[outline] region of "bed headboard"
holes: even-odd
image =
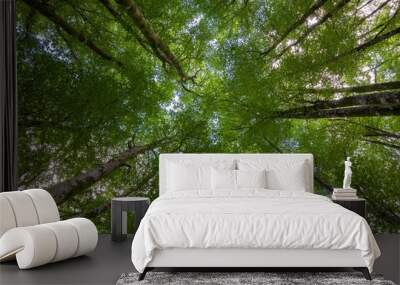
[[[167,173],[168,163],[171,162],[181,163],[186,161],[192,164],[208,164],[212,165],[221,161],[227,161],[232,160],[232,164],[236,165],[235,161],[240,161],[240,159],[259,161],[260,160],[265,160],[272,164],[276,165],[290,161],[291,162],[304,162],[306,166],[306,181],[307,179],[306,191],[313,193],[313,154],[299,154],[295,153],[279,154],[263,154],[259,153],[249,154],[212,154],[204,153],[200,154],[190,153],[170,153],[168,154],[160,154],[159,161],[159,194],[161,195],[167,192]]]

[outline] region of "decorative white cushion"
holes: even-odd
[[[305,191],[310,188],[308,184],[313,182],[308,180],[309,175],[308,175],[307,171],[311,171],[305,161],[298,161],[291,159],[282,160],[278,161],[272,161],[265,159],[255,159],[251,160],[243,159],[238,160],[238,166],[239,170],[248,170],[250,171],[267,169],[267,188],[274,190]]]
[[[212,180],[212,189],[215,191],[222,190],[226,190],[231,191],[236,189],[236,170],[224,169],[220,169],[212,168],[211,172]]]
[[[304,162],[292,167],[292,168],[288,169],[287,174],[281,171],[275,170],[271,170],[267,171],[268,189],[278,190],[282,190],[299,191],[305,192],[307,187],[306,188],[307,183],[305,173],[305,167]]]
[[[267,188],[267,172],[264,168],[263,170],[238,170],[236,171],[237,177],[237,185],[238,189],[243,188]]]
[[[198,190],[211,190],[211,168],[207,166],[183,165],[182,164],[170,163],[168,171],[169,172],[168,183],[168,188],[172,191]]]

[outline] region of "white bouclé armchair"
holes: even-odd
[[[55,201],[47,191],[40,189],[29,189],[31,190],[7,192],[0,193],[0,262],[12,259],[16,259],[20,269],[26,269],[86,254],[95,249],[98,239],[98,235],[96,227],[90,220],[83,218],[77,218],[61,221]]]

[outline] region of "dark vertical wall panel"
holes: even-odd
[[[16,164],[17,160],[17,105],[16,82],[16,21],[15,0],[0,0],[0,137],[0,191],[15,191],[17,188],[17,168]]]

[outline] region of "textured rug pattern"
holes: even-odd
[[[391,281],[385,280],[380,276],[374,276],[372,281],[366,280],[361,273],[355,272],[319,272],[317,273],[307,272],[221,272],[148,272],[144,280],[138,282],[138,273],[134,273],[122,274],[116,285],[141,285],[154,284],[161,285],[168,284],[175,285],[194,284],[233,285],[243,285],[252,284],[281,285],[313,284],[340,285],[360,284],[377,285],[396,285]]]

